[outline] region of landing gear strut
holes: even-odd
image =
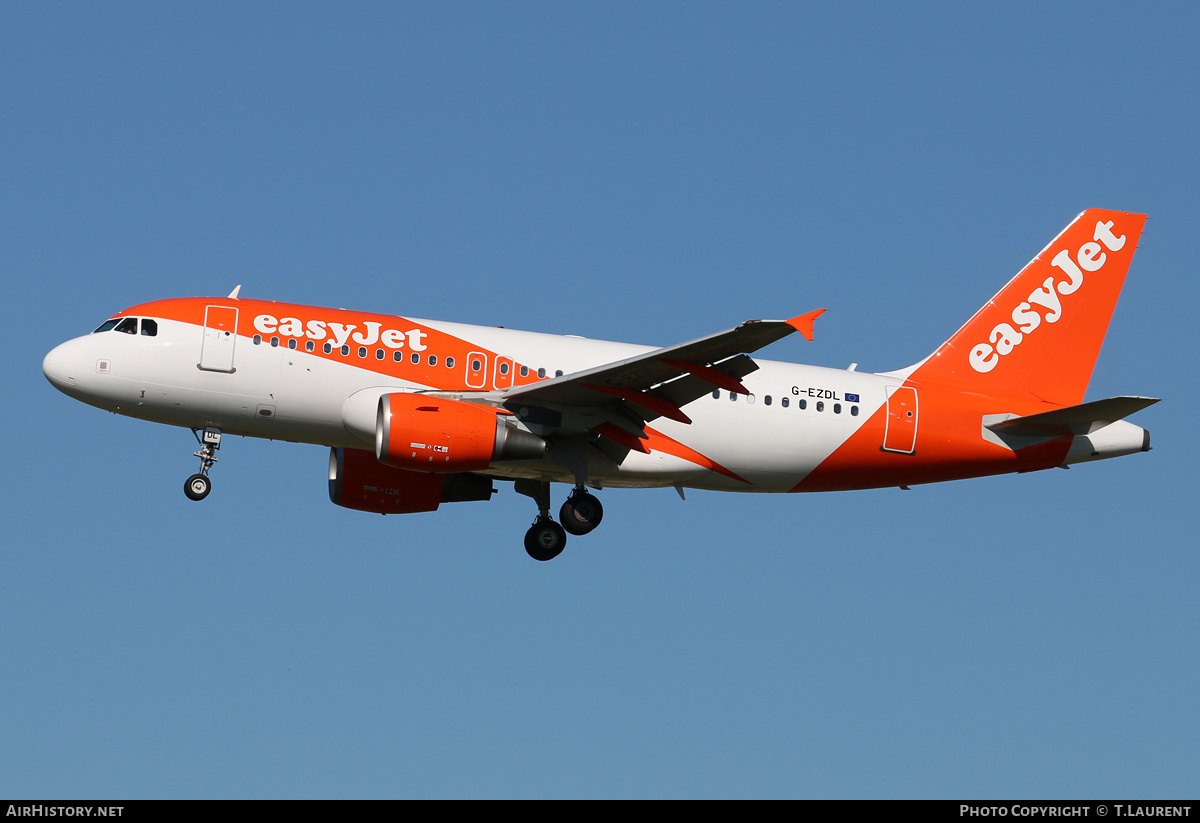
[[[214,427],[204,428],[202,436],[199,429],[192,429],[193,433],[201,447],[194,455],[202,461],[199,473],[191,475],[185,483],[184,490],[186,496],[193,501],[203,500],[209,493],[212,485],[208,473],[212,466],[218,459],[215,454],[220,447],[221,437],[221,431]]]
[[[566,544],[566,533],[563,527],[553,521],[549,514],[550,504],[549,482],[525,479],[517,479],[514,485],[516,492],[530,497],[537,503],[539,515],[525,535],[524,544],[527,552],[534,560],[547,561],[559,556]]]

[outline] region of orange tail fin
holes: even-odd
[[[1045,402],[1064,406],[1081,403],[1147,216],[1092,208],[1082,213],[929,358],[918,365],[910,375],[911,381],[945,383],[992,396],[1034,396]]]

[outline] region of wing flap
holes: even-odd
[[[682,410],[679,405],[649,392],[640,392],[629,389],[602,387],[590,384],[585,385],[589,389],[626,400],[641,408],[667,418],[686,424],[691,424],[691,419]]]

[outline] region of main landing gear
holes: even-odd
[[[184,490],[185,494],[190,500],[199,501],[207,497],[211,490],[211,481],[208,475],[210,469],[218,460],[215,454],[220,447],[221,437],[221,431],[214,427],[209,427],[203,430],[203,434],[197,429],[192,429],[193,433],[201,447],[194,455],[202,461],[199,473],[191,475],[185,483]]]
[[[530,497],[538,504],[539,514],[525,536],[524,543],[527,553],[535,560],[546,561],[558,556],[565,546],[568,531],[575,536],[589,533],[600,524],[603,514],[603,508],[598,498],[588,492],[581,486],[577,486],[560,509],[561,526],[550,517],[550,503],[549,482],[522,479],[515,482],[515,491]]]

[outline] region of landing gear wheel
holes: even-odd
[[[193,501],[199,501],[204,499],[208,495],[211,490],[211,482],[208,477],[202,474],[193,474],[185,483],[184,491],[186,496]]]
[[[560,517],[563,527],[570,533],[574,535],[584,535],[595,529],[601,522],[603,515],[603,508],[599,498],[587,492],[577,492],[568,498],[563,504],[560,510]]]
[[[558,556],[562,551],[567,540],[566,533],[562,526],[547,517],[540,517],[526,533],[524,543],[527,553],[534,559],[540,561],[548,561]]]

